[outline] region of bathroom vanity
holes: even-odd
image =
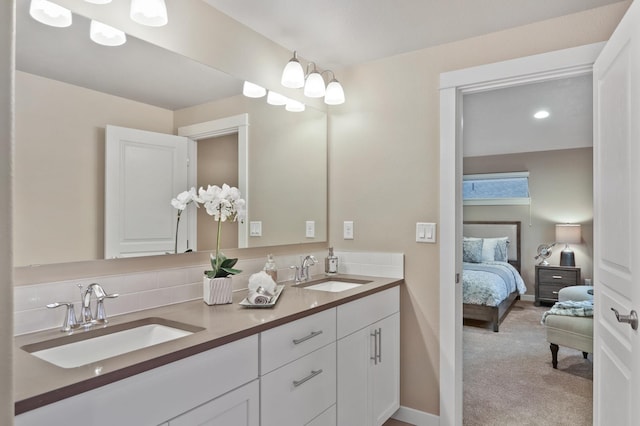
[[[234,293],[234,304],[209,306],[198,300],[114,317],[107,328],[151,318],[190,325],[196,331],[187,336],[74,368],[62,368],[38,358],[21,348],[61,337],[63,333],[53,330],[15,337],[16,426],[47,424],[53,419],[62,424],[110,425],[114,424],[185,425],[198,424],[229,425],[380,425],[399,408],[399,286],[403,280],[354,276],[349,278],[368,282],[357,287],[338,292],[312,290],[287,284],[276,306],[266,309],[247,309],[237,304],[246,296],[244,291]]]

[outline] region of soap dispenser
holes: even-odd
[[[263,269],[273,280],[273,281],[277,283],[277,268],[272,254],[268,254],[267,259],[267,260]]]
[[[334,255],[333,247],[329,247],[329,253],[325,260],[325,273],[329,275],[337,274],[338,272],[338,257]]]

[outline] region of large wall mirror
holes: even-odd
[[[327,113],[309,107],[303,112],[295,113],[267,104],[265,99],[252,99],[241,96],[242,81],[197,62],[132,37],[123,46],[107,47],[95,44],[89,38],[89,20],[75,14],[72,27],[54,28],[43,25],[29,17],[27,1],[17,2],[16,117],[14,200],[14,267],[104,259],[105,126],[110,125],[177,135],[177,128],[243,114],[248,116],[247,186],[248,221],[261,221],[262,236],[248,236],[248,247],[257,247],[327,241]],[[233,174],[237,172],[234,138],[221,143],[222,151],[210,149],[211,141],[198,141],[198,184],[235,184]],[[215,233],[200,230],[201,223],[213,230],[212,218],[198,214],[198,250],[211,250],[213,246],[203,235]],[[238,247],[233,230],[223,230],[222,248]],[[311,238],[305,233],[307,221],[314,221],[315,233]]]

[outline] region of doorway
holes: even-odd
[[[440,96],[440,219],[441,223],[440,274],[440,425],[462,425],[462,292],[460,280],[461,275],[462,207],[461,189],[462,185],[462,130],[461,115],[463,95],[498,88],[588,73],[604,44],[598,43],[590,45],[446,73],[441,75]]]

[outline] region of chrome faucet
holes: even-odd
[[[295,269],[295,277],[294,281],[296,285],[302,282],[306,281],[310,279],[310,275],[309,270],[310,266],[314,265],[318,263],[317,259],[312,255],[308,255],[304,257],[299,267],[294,265],[289,268]]]
[[[95,324],[105,324],[108,322],[104,306],[104,298],[116,298],[119,294],[107,294],[103,288],[97,283],[92,283],[83,291],[83,286],[79,284],[81,296],[81,307],[80,320],[76,316],[73,302],[57,302],[46,305],[47,308],[56,308],[64,305],[67,309],[61,332],[68,332],[81,326],[87,328]],[[94,293],[96,300],[95,315],[91,309],[91,297]]]

